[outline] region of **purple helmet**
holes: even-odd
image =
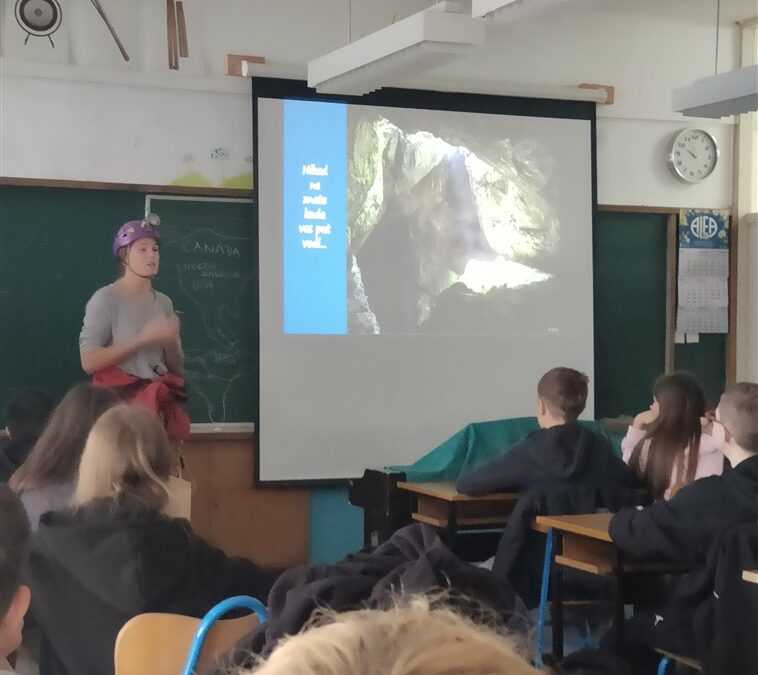
[[[150,238],[156,241],[160,241],[160,235],[157,229],[160,223],[160,217],[152,213],[142,220],[129,221],[123,224],[118,230],[114,238],[113,245],[113,253],[117,258],[120,249],[142,238]]]

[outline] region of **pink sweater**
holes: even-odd
[[[723,470],[724,457],[721,451],[716,445],[712,437],[705,433],[701,435],[699,447],[698,461],[694,480],[713,475],[720,475]],[[630,425],[621,445],[623,459],[628,465],[635,446],[645,437],[645,431]],[[672,475],[667,489],[664,495],[665,500],[672,496],[672,486],[681,486],[676,462],[672,469]],[[650,439],[644,441],[641,456],[641,465],[644,469],[647,459],[647,455],[650,445]],[[685,451],[685,468],[686,466],[690,448]]]

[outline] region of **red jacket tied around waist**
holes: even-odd
[[[124,401],[150,410],[162,418],[169,439],[173,441],[188,439],[190,428],[190,420],[182,404],[186,399],[184,392],[184,380],[169,373],[161,375],[158,379],[150,380],[139,378],[128,373],[116,366],[110,366],[94,373],[92,378],[95,385],[116,389]]]

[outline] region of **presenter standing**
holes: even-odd
[[[91,375],[95,384],[116,388],[124,399],[153,410],[161,416],[171,439],[182,440],[189,434],[189,419],[181,403],[185,399],[182,376],[183,364],[179,321],[169,297],[153,288],[153,280],[159,271],[160,253],[159,217],[151,213],[145,219],[126,222],[118,229],[113,242],[113,253],[118,262],[120,276],[116,281],[97,290],[87,303],[79,340],[81,364],[84,371]]]

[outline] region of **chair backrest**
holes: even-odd
[[[181,675],[189,651],[201,620],[181,615],[161,613],[149,613],[135,616],[123,626],[116,640],[114,656],[115,662],[115,675]],[[216,621],[207,634],[200,657],[199,666],[215,662],[216,658],[233,647],[235,643],[259,625],[259,620],[254,613],[239,618]]]

